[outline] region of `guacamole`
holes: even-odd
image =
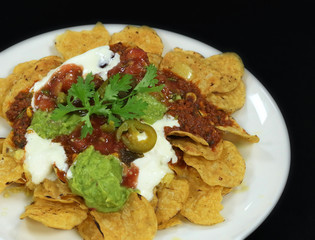
[[[112,155],[103,155],[99,152],[95,150],[92,145],[83,152],[78,155],[74,164],[70,168],[70,176],[68,182],[70,188],[73,193],[83,197],[87,206],[90,208],[94,208],[101,212],[112,212],[120,210],[123,206],[128,198],[130,193],[134,190],[121,186],[122,178],[122,168],[119,159]]]
[[[144,111],[144,115],[140,119],[149,124],[152,124],[158,120],[162,119],[164,115],[167,110],[167,107],[150,94],[146,93],[140,93],[135,96],[135,97],[147,103],[149,105],[148,106]]]
[[[39,110],[35,112],[34,112],[32,121],[30,127],[32,129],[41,137],[47,139],[52,139],[58,136],[70,134],[76,127],[79,123],[81,119],[81,117],[75,114],[68,115],[64,116],[61,120],[55,121],[51,120],[51,112],[48,112]]]

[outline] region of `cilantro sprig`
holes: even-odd
[[[57,105],[52,114],[52,120],[58,120],[70,113],[80,113],[81,119],[83,126],[81,130],[81,138],[85,138],[88,134],[92,134],[93,128],[90,118],[94,114],[107,117],[108,118],[108,122],[113,121],[115,126],[119,126],[122,121],[130,119],[139,118],[144,115],[144,111],[147,107],[147,103],[135,97],[139,93],[144,93],[157,92],[161,91],[164,85],[157,86],[158,80],[155,78],[157,74],[157,70],[152,64],[146,67],[147,70],[145,75],[141,81],[132,89],[132,80],[133,76],[129,74],[122,75],[117,73],[108,79],[108,84],[105,89],[104,94],[100,94],[95,88],[92,73],[87,74],[85,79],[79,76],[76,83],[72,85],[68,92],[65,105],[61,104]],[[119,93],[124,92],[124,97],[119,97]],[[79,107],[76,102],[81,102]]]

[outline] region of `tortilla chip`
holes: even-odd
[[[234,144],[228,141],[224,141],[223,144],[224,146],[223,151],[219,159],[212,161],[208,161],[202,157],[192,156],[184,153],[184,160],[187,165],[191,166],[197,170],[201,177],[204,182],[211,186],[219,185],[225,187],[234,187],[239,185],[243,180],[245,173],[246,168],[244,159],[242,157]]]
[[[223,187],[222,192],[222,196],[224,196],[230,193],[233,189],[234,188],[231,188]]]
[[[7,76],[13,84],[8,90],[2,104],[2,116],[6,119],[6,113],[10,107],[16,97],[20,91],[28,91],[34,84],[36,82],[40,80],[47,75],[50,70],[54,69],[60,65],[64,62],[59,57],[55,56],[48,56],[36,61],[32,61],[21,64],[16,67],[11,75]]]
[[[104,237],[101,232],[98,225],[97,224],[94,220],[94,219],[91,215],[87,215],[89,216],[79,225],[77,227],[78,232],[83,239],[86,240],[100,240],[104,239]]]
[[[164,57],[160,65],[161,70],[165,69],[173,72],[188,81],[195,83],[200,89],[202,94],[207,95],[215,90],[220,83],[219,74],[215,69],[209,68],[207,63],[205,62],[205,58],[197,52],[189,51],[184,50],[179,48],[175,48],[174,50],[167,53]]]
[[[67,185],[63,183],[59,180],[52,181],[47,179],[44,179],[44,181],[36,187],[36,188],[34,192],[34,197],[41,198],[43,197],[51,199],[60,199],[60,198],[70,194],[72,194],[71,191]]]
[[[14,158],[2,155],[1,153],[0,155],[0,194],[10,183],[15,182],[16,182],[21,178],[24,171],[22,165],[16,162]]]
[[[215,127],[223,132],[223,139],[234,142],[240,142],[245,141],[251,143],[255,143],[259,142],[259,137],[256,135],[251,135],[248,133],[231,117],[231,119],[230,119],[233,123],[233,125],[231,126],[217,126]]]
[[[230,114],[238,110],[243,107],[245,103],[246,93],[245,85],[243,81],[240,81],[238,86],[236,88],[229,92],[222,93],[214,92],[208,95],[206,99],[211,103],[218,107],[217,108],[225,111],[226,112]]]
[[[0,116],[4,117],[5,119],[5,115],[2,108],[3,108],[3,104],[2,104],[7,95],[9,90],[13,87],[17,80],[21,78],[25,70],[26,70],[31,67],[35,64],[36,60],[32,60],[27,62],[18,64],[13,70],[12,74],[5,78],[1,78],[0,81],[0,87],[1,85],[0,92]]]
[[[244,66],[239,56],[234,53],[225,53],[212,56],[208,58],[205,58],[198,53],[191,51],[185,51],[176,47],[174,50],[167,53],[164,57],[160,65],[160,69],[167,69],[182,77],[186,80],[195,83],[200,89],[202,94],[206,96],[207,100],[217,106],[218,108],[230,113],[234,112],[242,107],[245,102],[245,86],[242,80],[242,77],[244,73]]]
[[[0,91],[0,100],[2,103],[2,99],[6,94],[6,92],[8,89],[10,87],[14,84],[6,78],[0,78],[0,82],[1,86]],[[1,112],[1,108],[0,110]]]
[[[33,183],[32,180],[32,176],[30,172],[25,168],[24,168],[25,186],[28,190],[33,191],[36,189],[37,185],[38,184]]]
[[[3,103],[8,94],[8,93],[10,90],[15,84],[23,75],[24,70],[34,65],[36,61],[34,60],[32,61],[31,61],[19,64],[14,68],[12,73],[7,77],[2,79],[0,79],[1,88],[0,89],[0,116],[4,118],[6,118],[5,112],[3,109]]]
[[[160,64],[162,60],[162,56],[157,54],[151,53],[146,54],[148,55],[149,61],[151,63],[158,69]]]
[[[0,117],[6,118],[5,117],[5,115],[3,111],[3,104],[5,97],[6,99],[7,93],[12,86],[13,86],[14,82],[15,75],[12,74],[6,78],[1,78],[0,81],[1,86],[0,91]]]
[[[22,165],[24,161],[24,158],[25,154],[24,149],[22,149],[16,148],[14,144],[12,139],[13,135],[13,131],[11,131],[7,137],[8,138],[3,139],[2,146],[2,152],[0,150],[0,154],[2,153],[3,155],[4,156],[13,158],[15,161],[16,162]]]
[[[194,141],[194,142],[202,144],[202,145],[209,146],[209,145],[206,140],[201,137],[188,132],[177,130],[179,131],[175,130],[177,131],[172,131],[167,134],[167,136],[173,136],[184,137],[188,137]]]
[[[55,46],[58,51],[63,57],[66,60],[75,56],[82,54],[87,51],[101,46],[108,45],[110,39],[110,35],[106,28],[105,28],[103,24],[98,22],[92,30],[84,30],[79,32],[68,30],[64,33],[60,35],[56,38]]]
[[[156,233],[157,229],[157,222],[154,210],[150,204],[145,198],[140,195],[136,193],[131,193],[127,201],[122,210],[118,212],[108,213],[102,213],[95,210],[91,210],[91,214],[99,225],[102,233],[106,238],[108,240],[114,239],[129,240],[146,240],[153,239]]]
[[[156,55],[161,55],[164,47],[161,39],[158,35],[155,30],[149,27],[145,26],[138,27],[134,26],[126,26],[122,31],[113,34],[110,41],[110,45],[115,44],[120,42],[128,46],[132,46],[132,47],[136,46],[149,53],[158,54]]]
[[[40,198],[35,198],[34,202],[30,205],[26,207],[25,212],[19,217],[22,219],[28,217],[45,225],[49,227],[60,229],[71,229],[80,224],[87,218],[87,209],[82,209],[79,204],[75,203],[64,203],[52,201],[48,201]]]
[[[69,188],[68,185],[62,182],[58,179],[54,181],[53,181],[46,179],[40,184],[35,186],[34,193],[34,198],[38,198],[43,199],[49,201],[55,201],[63,203],[78,203],[81,208],[84,209],[88,209],[84,203],[83,199],[78,196],[74,195]]]
[[[203,181],[200,176],[198,172],[193,168],[188,166],[184,167],[176,166],[176,164],[173,168],[177,175],[187,179],[189,183],[189,195],[187,200],[184,204],[180,212],[180,214],[187,218],[187,219],[193,223],[203,225],[212,225],[224,221],[224,219],[219,212],[224,208],[221,203],[222,199],[222,186],[210,186]]]
[[[158,223],[160,225],[168,221],[176,215],[181,209],[184,203],[187,199],[189,192],[189,185],[186,179],[174,179],[168,184],[163,184],[159,187],[157,192],[158,200],[157,206],[155,211]]]
[[[13,131],[12,131],[8,134],[7,138],[4,139],[2,145],[2,151],[0,153],[1,153],[6,156],[10,156],[12,157],[14,156],[14,152],[16,149],[16,148],[12,140],[13,135]]]
[[[218,158],[220,156],[223,149],[223,145],[222,141],[217,144],[214,148],[197,143],[186,137],[181,137],[183,138],[178,138],[170,139],[171,144],[176,147],[177,147],[187,154],[194,156],[203,156],[205,159],[210,160],[214,160]]]
[[[199,190],[195,187],[191,191],[187,201],[184,205],[182,211],[181,209],[181,214],[187,218],[190,221],[196,224],[205,225],[213,225],[224,221],[224,219],[219,212],[223,209],[223,205],[221,204],[222,198],[221,190],[222,192],[222,187],[218,186],[209,186],[207,190]]]
[[[158,198],[156,193],[157,191],[157,187],[158,186],[154,187],[153,192],[153,197],[150,201],[150,203],[153,209],[157,209],[156,208],[158,202]]]
[[[224,93],[229,92],[236,88],[240,83],[242,81],[242,77],[244,73],[244,67],[243,63],[241,59],[236,53],[230,52],[214,55],[210,57],[205,60],[209,65],[210,68],[215,70],[219,72],[220,74],[220,83],[216,89],[215,88],[215,92],[217,92]]]
[[[5,140],[5,138],[0,138],[0,153],[2,153],[3,149],[3,144]]]
[[[167,221],[162,223],[158,225],[158,230],[169,228],[180,224],[183,222],[183,217],[179,214],[178,214]]]

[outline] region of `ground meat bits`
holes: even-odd
[[[13,142],[18,148],[22,148],[26,145],[26,141],[25,134],[28,127],[30,126],[31,122],[31,117],[27,115],[26,109],[31,105],[32,94],[27,91],[21,91],[15,98],[15,100],[11,105],[9,109],[6,113],[6,115],[9,120],[9,121],[13,123]]]
[[[199,136],[206,140],[211,147],[216,146],[220,141],[222,139],[221,132],[214,127],[218,125],[223,126],[231,125],[232,123],[227,113],[220,110],[215,106],[209,103],[201,93],[198,87],[191,82],[188,82],[170,71],[165,70],[163,71],[159,71],[157,78],[160,84],[166,84],[162,91],[164,98],[163,100],[168,107],[168,111],[167,113],[175,117],[180,122],[180,127],[165,127],[166,134],[174,130],[186,131]]]

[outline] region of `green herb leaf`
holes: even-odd
[[[57,108],[54,110],[51,116],[52,120],[56,121],[61,119],[62,118],[67,114],[74,111],[77,111],[77,108],[74,106],[73,106],[71,102],[68,102],[68,105],[66,105],[58,104]]]
[[[156,67],[152,64],[151,65],[147,66],[147,71],[144,77],[137,85],[134,89],[137,93],[156,92],[161,91],[165,85],[155,86],[158,82],[158,80],[154,78],[157,76],[157,71]]]
[[[90,120],[90,116],[91,115],[87,114],[86,115],[82,117],[82,121],[86,124],[84,125],[83,126],[81,130],[81,137],[82,139],[86,137],[88,133],[89,134],[92,134],[93,132],[93,127]]]
[[[121,78],[120,74],[117,74],[113,76],[113,77],[109,79],[109,83],[105,90],[104,98],[103,96],[104,101],[113,101],[117,100],[119,91],[120,92],[126,92],[131,89],[131,83],[132,75],[127,74],[122,77]]]
[[[114,103],[111,110],[113,114],[120,115],[120,117],[124,120],[139,118],[143,115],[144,115],[144,111],[147,107],[148,104],[145,102],[138,99],[133,96],[134,97],[130,97],[126,103],[127,104],[124,104],[120,102]]]
[[[94,112],[98,112],[100,107],[99,95],[95,91],[95,86],[92,81],[94,78],[92,73],[88,73],[85,79],[79,76],[76,83],[72,85],[68,92],[67,100],[66,105],[58,104],[56,109],[52,113],[51,119],[56,121],[60,119],[66,115],[70,113],[81,111],[86,111],[86,115],[85,115],[80,119],[84,124],[81,131],[81,138],[85,137],[93,132],[93,128],[90,121],[90,117]],[[83,107],[77,107],[72,104],[76,100],[81,101]],[[94,101],[99,103],[91,106],[90,101],[92,97]]]
[[[72,101],[76,100],[80,100],[82,102],[83,106],[90,106],[89,99],[92,98],[95,93],[95,86],[93,82],[90,81],[92,81],[94,77],[93,77],[92,73],[88,73],[85,79],[84,79],[80,76],[78,77],[77,82],[77,83],[72,85],[68,92],[68,99],[69,101],[69,96],[74,98],[72,100]]]
[[[132,75],[128,74],[123,75],[117,74],[109,78],[105,90],[101,93],[95,89],[95,85],[92,81],[94,78],[92,73],[87,74],[86,78],[78,77],[77,82],[73,84],[69,90],[66,99],[66,105],[58,104],[57,108],[52,113],[51,119],[57,121],[68,114],[84,113],[81,117],[81,121],[83,124],[81,131],[81,138],[85,138],[89,134],[93,134],[93,127],[90,118],[93,114],[108,117],[108,122],[112,121],[117,128],[120,125],[122,121],[130,119],[139,118],[144,115],[144,112],[148,105],[148,104],[140,99],[135,97],[136,94],[143,93],[161,91],[164,85],[156,86],[159,80],[155,79],[158,70],[153,65],[147,66],[147,71],[144,77],[133,90],[132,87]],[[81,101],[82,106],[78,107],[74,105],[74,101]],[[121,98],[119,96],[119,92],[125,92],[125,97]]]

